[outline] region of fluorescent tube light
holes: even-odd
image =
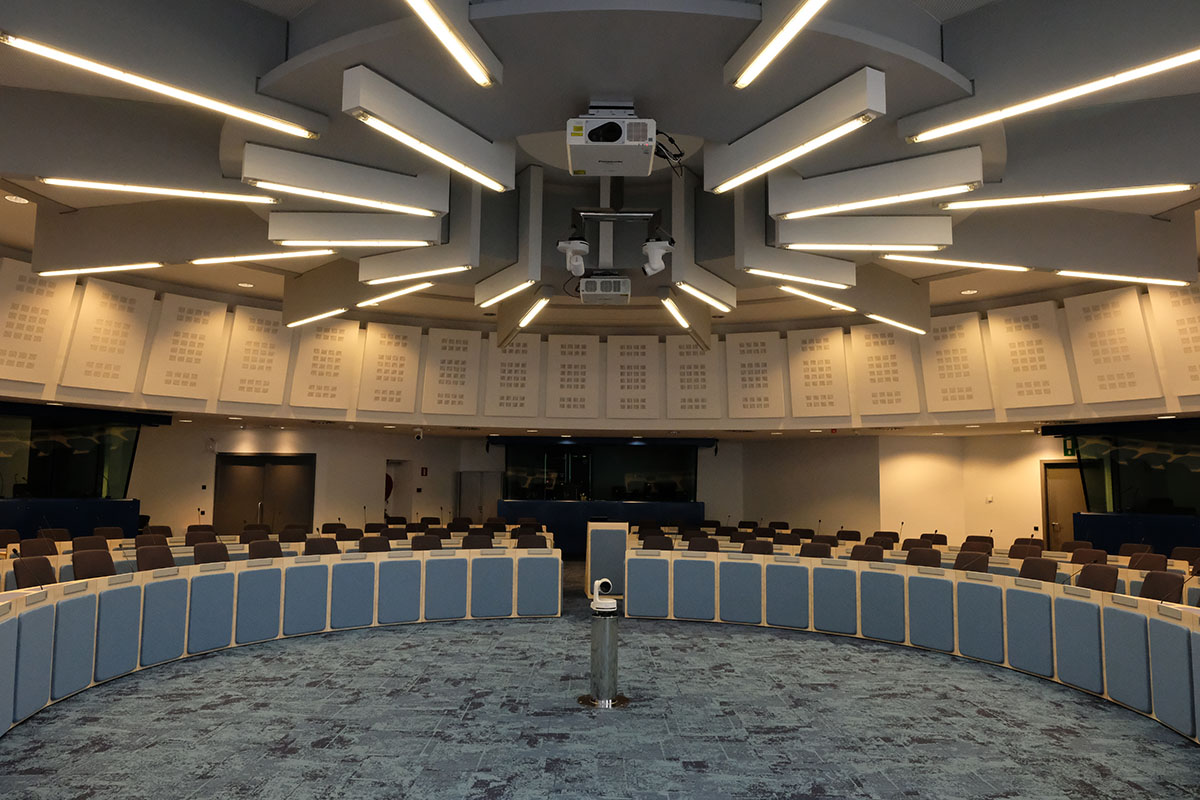
[[[779,28],[764,47],[736,79],[733,86],[740,89],[749,86],[761,73],[828,2],[828,0],[808,0],[798,4],[796,8]]]
[[[271,253],[265,253],[235,256],[214,257],[194,259],[187,262],[196,265],[206,265],[228,263],[234,263],[250,261],[261,261],[332,255],[335,251],[328,249],[316,249],[303,251]]]
[[[355,115],[362,122],[401,143],[496,192],[506,192],[505,187],[495,180],[392,125],[366,112],[360,112]]]
[[[1087,200],[1152,195],[1189,191],[1195,188],[1194,184],[1179,183],[1169,184],[1082,191],[1075,192],[1041,195],[992,198],[973,200],[955,201],[939,204],[942,209],[967,209],[1070,202]]]
[[[357,303],[357,307],[362,307],[375,306],[382,302],[402,296],[424,290],[433,286],[433,282],[424,282],[382,295]]]
[[[689,328],[690,326],[687,320],[682,314],[678,307],[672,299],[668,297],[663,297],[660,301],[680,326],[685,329]]]
[[[865,314],[868,318],[920,335],[926,335],[926,331],[877,314]]]
[[[945,266],[1015,272],[1028,272],[1032,268],[1024,266],[962,260],[934,258],[929,257],[887,254],[881,257],[886,260]]]
[[[832,308],[849,312],[856,312],[857,309],[845,304],[789,286],[779,286],[778,288],[788,293],[816,302],[826,305]]]
[[[38,178],[39,181],[48,185],[119,192],[200,199],[265,204],[274,204],[278,202],[275,198],[259,195],[214,192],[168,187],[156,187],[60,178]]]
[[[943,249],[946,245],[912,244],[877,244],[855,243],[789,243],[785,249],[807,251],[866,251],[933,252]]]
[[[486,88],[492,84],[492,78],[480,60],[451,28],[429,0],[405,0],[414,12],[430,30],[450,54],[477,84]]]
[[[449,267],[427,270],[409,274],[392,276],[385,278],[380,278],[367,281],[367,285],[378,285],[411,280],[461,272],[470,270],[472,267],[468,265],[450,266]]]
[[[437,216],[432,210],[341,194],[253,179],[246,179],[247,183],[267,190],[326,200],[336,202],[417,216],[430,217]]]
[[[528,280],[496,295],[480,304],[480,308],[487,308],[500,302],[534,285],[535,280]]]
[[[370,247],[374,248],[383,247],[409,248],[430,246],[430,242],[422,240],[361,239],[350,239],[346,240],[282,240],[278,242],[281,246],[290,247],[342,247],[346,248],[359,247]]]
[[[1102,273],[1072,270],[1057,270],[1055,274],[1065,277],[1085,278],[1090,279],[1116,281],[1180,287],[1189,285],[1187,281]]]
[[[347,312],[348,308],[338,308],[303,319],[289,323],[285,327],[292,328],[339,315]]]
[[[851,133],[874,119],[873,115],[865,114],[849,121],[769,160],[735,176],[717,186],[713,191],[718,194],[728,191],[808,153]]]
[[[685,281],[678,281],[675,285],[680,289],[688,293],[717,310],[723,313],[729,313],[731,308],[717,299],[693,286]]]
[[[910,202],[970,192],[977,188],[977,184],[960,184],[952,186],[889,196],[795,211],[782,215],[782,219],[788,220],[825,215]]]
[[[1018,115],[1027,113],[1153,75],[1200,61],[1200,48],[1157,61],[1045,95],[925,131],[907,139],[911,142],[923,142],[953,134]]]
[[[744,271],[750,274],[771,279],[782,280],[802,283],[836,289],[848,289],[850,285],[818,279],[798,276],[789,274],[755,268],[749,268]]]
[[[518,321],[518,327],[523,328],[528,326],[550,301],[550,297],[540,297],[529,309],[522,318]]]
[[[120,265],[98,266],[60,269],[45,271],[38,271],[38,275],[45,277],[112,272],[117,272],[160,268],[164,266],[164,262],[144,262]]]
[[[295,124],[264,114],[236,106],[114,67],[0,31],[0,42],[21,50],[159,94],[298,137],[316,139],[318,134]]]

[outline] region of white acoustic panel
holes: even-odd
[[[301,329],[299,346],[293,377],[290,404],[294,406],[334,409],[349,409],[354,371],[359,361],[359,322],[351,320],[328,319],[304,325]]]
[[[726,365],[729,414],[730,418],[759,418],[782,417],[784,413],[783,371],[784,355],[783,341],[776,331],[760,333],[727,334],[726,339]]]
[[[498,349],[493,346],[488,350],[488,362],[485,407],[485,414],[491,416],[507,416],[530,417],[537,415],[541,380],[541,337],[534,334],[519,334],[506,347]],[[495,336],[490,341],[496,341]]]
[[[789,331],[787,335],[792,412],[794,417],[821,417],[848,416],[850,411],[846,356],[843,329],[837,328]]]
[[[717,342],[714,336],[709,350],[704,350],[689,336],[667,336],[666,341],[666,396],[668,417],[680,419],[714,419],[720,417],[720,383]]]
[[[415,412],[421,341],[421,329],[417,327],[369,323],[366,330],[359,394],[358,409],[366,411],[389,411],[403,413]]]
[[[164,293],[159,323],[152,343],[142,390],[144,394],[197,399],[208,399],[215,389],[224,352],[223,335],[227,312],[226,304]]]
[[[56,377],[53,372],[61,338],[69,328],[68,317],[76,282],[73,277],[47,278],[34,275],[27,265],[13,260],[0,259],[0,313],[4,316],[0,332],[0,378],[35,383],[52,383]]]
[[[594,418],[599,416],[599,396],[602,377],[599,373],[599,338],[595,336],[573,335],[551,335],[549,339],[546,379],[547,383],[546,400],[546,415],[550,417]]]
[[[655,418],[660,416],[662,362],[660,345],[657,336],[609,336],[607,340],[607,390],[606,399],[607,417],[612,418],[642,419]]]
[[[915,335],[886,324],[853,326],[851,330],[857,406],[858,413],[864,415],[919,413],[920,406],[914,350]]]
[[[292,337],[292,331],[283,325],[281,311],[239,306],[234,309],[234,317],[220,394],[220,401],[278,405],[283,402],[284,388],[289,366]]]
[[[1138,290],[1132,286],[1065,299],[1064,306],[1069,329],[1076,372],[1083,401],[1087,403],[1156,398],[1162,396],[1141,308]]]
[[[425,366],[422,405],[422,412],[432,414],[455,414],[476,415],[478,403],[481,339],[479,331],[430,329],[428,340],[428,355]]]
[[[1020,306],[990,310],[988,314],[989,330],[1000,386],[1001,400],[1005,408],[1016,408],[1071,404],[1075,399],[1069,376],[1066,355],[1057,320],[1056,305],[1052,300]]]
[[[131,287],[90,278],[86,285],[61,383],[66,386],[122,392],[134,391],[147,336],[149,319],[155,294],[153,290]]]
[[[1184,287],[1165,287],[1151,286],[1149,290],[1157,338],[1161,345],[1165,362],[1163,371],[1167,375],[1174,393],[1182,396],[1200,394],[1200,285],[1191,285]]]
[[[947,412],[992,409],[993,405],[984,351],[979,313],[973,312],[933,318],[928,335],[920,337],[922,369],[927,407],[930,412]]]

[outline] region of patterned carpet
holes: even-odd
[[[443,623],[344,632],[262,644],[165,665],[95,688],[47,709],[0,739],[0,798],[261,798],[767,798],[1191,798],[1200,796],[1200,749],[1156,722],[1078,692],[1024,675],[932,653],[821,635],[715,625],[621,620],[621,689],[634,700],[628,710],[582,710],[574,699],[588,690],[588,621],[585,603],[571,590],[565,616],[556,620]]]

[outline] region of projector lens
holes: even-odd
[[[615,122],[606,122],[588,131],[587,136],[590,142],[607,143],[619,142],[623,136],[623,129],[621,125]]]

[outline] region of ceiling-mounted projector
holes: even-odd
[[[621,305],[628,304],[631,296],[631,282],[629,278],[613,275],[598,275],[582,279],[579,284],[579,296],[583,304],[604,305]]]
[[[653,165],[657,133],[655,120],[636,118],[632,103],[620,102],[601,105],[593,103],[587,115],[568,120],[566,131],[569,171],[575,176],[648,176]]]

